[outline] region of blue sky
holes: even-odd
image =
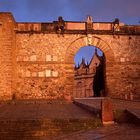
[[[9,11],[13,13],[16,20],[17,21],[50,21],[57,20],[58,15],[59,16],[63,16],[65,20],[79,20],[81,21],[86,20],[86,16],[89,15],[93,16],[93,20],[96,21],[112,21],[116,18],[118,18],[123,22],[127,24],[138,24],[138,23],[140,19],[140,0],[0,0],[0,11]]]
[[[93,18],[93,20],[98,22],[103,21],[112,21],[116,18],[119,18],[121,22],[123,22],[126,24],[139,24],[140,18],[140,0],[0,0],[0,11],[3,12],[12,12],[14,16],[16,21],[21,22],[45,22],[57,20],[58,16],[63,16],[64,20],[71,21],[85,21],[87,16],[87,15],[91,15]],[[94,48],[90,48],[86,50],[84,48],[82,52],[81,50],[78,52],[82,55],[77,54],[78,56],[75,60],[77,64],[80,59],[82,58],[80,57],[86,57],[87,59],[86,60],[90,61],[91,56],[91,52],[94,53]]]
[[[97,47],[89,46],[84,46],[86,47],[83,47],[79,50],[75,56],[74,61],[75,61],[75,65],[78,66],[78,62],[80,65],[82,61],[82,58],[84,58],[87,65],[87,61],[88,63],[89,64],[95,52],[95,48]],[[99,56],[102,56],[103,54],[103,52],[99,49],[97,48],[97,52]]]

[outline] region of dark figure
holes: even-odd
[[[94,96],[96,97],[100,97],[101,95],[101,90],[104,90],[105,83],[104,76],[104,63],[103,62],[99,64],[99,65],[96,69],[96,73],[94,77],[93,86]]]
[[[57,33],[58,33],[61,34],[59,33],[63,34],[64,32],[65,23],[62,17],[60,17],[62,16],[58,17],[58,20],[56,28]]]
[[[119,26],[119,19],[117,18],[116,17],[113,23],[113,32],[117,30]]]

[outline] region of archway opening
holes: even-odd
[[[98,48],[94,46],[85,46],[81,48],[80,48],[76,54],[75,55],[74,60],[75,64],[74,71],[74,91],[73,96],[76,97],[80,98],[87,97],[98,97],[105,96],[105,60],[104,53]]]

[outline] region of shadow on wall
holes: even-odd
[[[100,61],[101,62],[96,68],[96,72],[93,78],[93,88],[94,96],[97,97],[106,96],[105,89],[105,58],[104,55]]]

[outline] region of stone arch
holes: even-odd
[[[114,60],[114,54],[110,46],[107,42],[96,36],[93,36],[90,38],[86,36],[82,37],[81,37],[73,41],[68,47],[66,51],[66,55],[65,59],[66,63],[73,63],[74,61],[74,57],[78,50],[83,47],[86,46],[95,46],[101,50],[105,55],[106,59],[106,62],[113,62]]]
[[[76,53],[77,53],[79,49],[85,46],[95,46],[101,50],[104,53],[105,57],[106,65],[105,76],[107,80],[106,81],[106,87],[110,88],[109,87],[111,82],[110,83],[111,79],[110,77],[112,73],[112,72],[110,74],[110,67],[112,71],[112,69],[115,60],[114,59],[114,55],[113,51],[108,43],[102,39],[96,36],[85,36],[78,38],[72,42],[71,43],[67,48],[66,52],[65,61],[67,67],[66,70],[66,87],[67,93],[70,93],[73,97],[73,91],[74,75],[74,57]],[[108,95],[110,94],[109,92]],[[107,91],[108,93],[108,90]]]

